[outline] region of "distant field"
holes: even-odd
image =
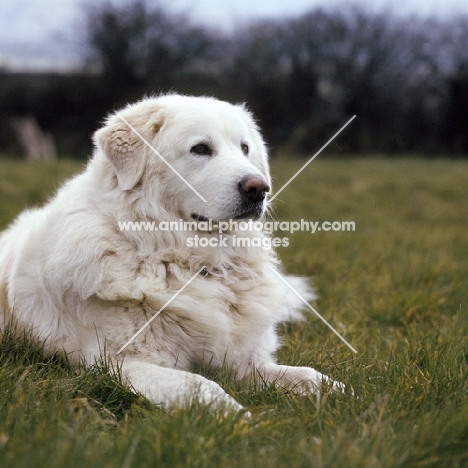
[[[36,206],[43,204],[53,195],[63,182],[72,175],[80,171],[84,166],[83,162],[62,161],[50,163],[26,163],[22,161],[6,161],[0,159],[0,229],[2,229],[21,211],[25,208]]]
[[[355,356],[322,322],[311,316],[307,323],[283,326],[281,330],[284,344],[278,355],[282,363],[312,366],[353,387],[355,394],[323,394],[320,398],[295,396],[283,390],[246,388],[231,381],[228,372],[221,372],[215,379],[254,414],[247,423],[235,415],[221,420],[201,406],[176,411],[169,415],[129,392],[103,365],[77,374],[59,359],[46,359],[35,346],[4,336],[0,344],[0,467],[65,467],[286,467],[468,467],[468,162],[443,160],[328,160],[324,157],[314,162],[275,200],[274,220],[355,221],[355,232],[277,233],[279,237],[289,236],[290,246],[278,249],[288,272],[311,277],[320,298],[314,306],[359,352]],[[63,180],[83,166],[75,163],[26,164],[0,161],[0,228],[5,227],[22,208],[46,201]],[[279,188],[299,168],[303,161],[273,160],[274,187]]]

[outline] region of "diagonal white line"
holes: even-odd
[[[116,113],[117,116],[137,135],[150,149],[155,154],[183,181],[202,201],[206,203],[207,201],[180,173],[170,164],[166,161],[158,151],[138,132],[120,113]]]
[[[319,154],[338,136],[356,117],[356,115],[354,115],[334,136],[324,145],[320,149],[317,153],[302,166],[287,182],[283,185],[281,189],[274,194],[269,200],[270,203],[273,200],[301,173]]]
[[[357,354],[356,349],[334,328],[317,312],[315,308],[314,308],[285,280],[283,276],[279,273],[271,266],[269,266],[272,271],[288,286],[290,290],[294,292],[311,311],[320,319],[340,338],[353,352]]]
[[[120,348],[117,354],[120,354],[139,334],[159,315],[178,295],[194,280],[205,267],[206,266],[202,266],[181,289],[177,291],[177,293],[173,295],[171,299],[170,299],[143,325],[128,341],[125,345]]]

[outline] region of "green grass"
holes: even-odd
[[[83,163],[65,161],[46,163],[38,163],[34,162],[26,164],[24,161],[6,161],[0,159],[0,229],[3,229],[7,224],[13,220],[16,215],[26,207],[30,207],[44,204],[56,191],[62,182],[79,171],[84,167]]]
[[[313,315],[306,323],[282,326],[283,346],[278,354],[282,363],[313,366],[353,387],[355,395],[322,394],[321,398],[296,396],[286,391],[272,388],[247,387],[234,383],[225,370],[214,378],[254,414],[247,422],[235,414],[222,419],[207,408],[197,406],[181,409],[169,414],[128,391],[106,362],[78,374],[64,359],[43,357],[40,347],[4,334],[0,346],[0,467],[260,467],[468,467],[468,312],[468,161],[379,160],[327,161],[325,157],[313,163],[277,198],[274,217],[282,220],[355,221],[356,232],[277,233],[289,237],[290,246],[279,251],[288,272],[312,277],[320,297],[315,306],[359,352],[355,355]],[[40,165],[0,162],[0,227],[4,227],[24,206],[44,202],[63,179],[80,168],[72,163]],[[278,189],[302,164],[298,161],[273,161],[274,184]]]

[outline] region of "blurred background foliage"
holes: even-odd
[[[130,0],[118,6],[112,2],[85,7],[87,55],[81,69],[72,73],[23,73],[0,70],[0,155],[21,158],[22,152],[15,136],[15,119],[34,116],[41,128],[53,136],[59,157],[85,159],[91,151],[91,135],[101,124],[107,113],[143,96],[172,91],[196,95],[207,94],[234,102],[246,102],[256,115],[274,154],[284,149],[287,154],[307,154],[317,149],[353,115],[357,115],[352,131],[346,132],[334,146],[334,152],[347,155],[368,153],[397,154],[416,154],[431,157],[443,155],[462,157],[468,153],[468,17],[406,17],[388,13],[370,13],[356,5],[334,11],[315,9],[306,14],[292,18],[260,20],[227,32],[195,24],[183,15],[169,13],[160,3],[150,6],[142,0]]]

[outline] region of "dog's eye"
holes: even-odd
[[[248,155],[249,151],[249,146],[246,144],[241,144],[241,148],[244,155]]]
[[[193,146],[190,151],[195,154],[197,155],[201,155],[210,156],[214,153],[211,147],[206,144],[198,144],[194,146]]]

